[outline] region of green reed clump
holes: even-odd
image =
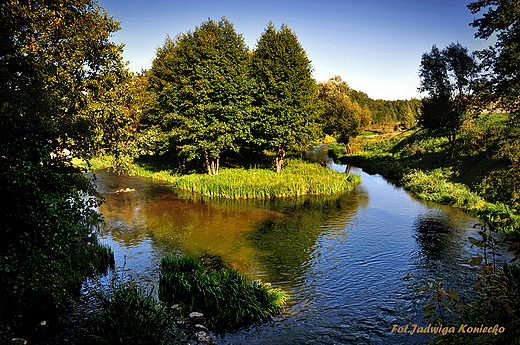
[[[138,286],[135,281],[125,281],[115,278],[111,282],[107,289],[99,284],[90,289],[88,304],[92,311],[85,315],[86,332],[85,343],[90,344],[123,344],[127,345],[138,344],[163,344],[168,335],[174,319],[165,306],[160,306],[152,293]]]
[[[404,176],[402,181],[404,188],[418,195],[419,198],[440,203],[446,204],[463,209],[473,211],[482,210],[486,204],[485,200],[475,193],[471,192],[467,186],[459,183],[455,183],[446,181],[450,174],[450,170],[444,170],[439,168],[428,173],[420,170],[414,170]]]
[[[199,174],[182,176],[174,181],[174,186],[183,190],[200,193],[206,195],[232,199],[246,199],[253,198],[262,199],[311,195],[331,194],[352,189],[359,180],[359,176],[344,174],[324,168],[318,164],[293,159],[280,173],[265,169],[222,169],[218,175],[212,176]]]
[[[114,263],[115,265],[113,250],[107,245],[99,244],[95,239],[91,239],[89,243],[86,239],[85,243],[78,248],[76,253],[73,258],[73,263],[75,270],[80,272],[84,277],[91,277],[99,273],[106,273],[109,268],[114,268]]]
[[[162,259],[159,286],[159,299],[169,305],[179,304],[183,313],[198,311],[205,315],[208,325],[232,328],[252,322],[258,322],[267,320],[273,315],[280,313],[288,297],[284,291],[278,288],[272,288],[270,284],[252,280],[241,275],[236,269],[223,269],[211,271],[205,270],[199,259],[191,256],[176,257],[170,254]]]

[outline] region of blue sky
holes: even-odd
[[[430,50],[435,43],[440,49],[453,42],[459,42],[471,51],[485,48],[492,43],[474,38],[475,29],[468,25],[481,14],[473,15],[466,7],[470,0],[361,0],[287,1],[261,0],[254,1],[218,0],[214,1],[194,0],[175,1],[157,0],[97,0],[115,19],[121,21],[121,30],[114,35],[113,42],[126,44],[123,59],[130,62],[129,68],[134,71],[150,68],[158,47],[163,45],[166,35],[174,36],[193,29],[209,18],[217,20],[224,16],[233,23],[236,31],[242,35],[250,49],[254,49],[257,41],[270,20],[278,27],[284,23],[295,32],[302,46],[306,51],[314,69],[313,77],[319,82],[339,74],[353,89],[367,93],[371,98],[388,100],[418,98],[422,97],[417,91],[419,83],[418,71],[422,54]]]

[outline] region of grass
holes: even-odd
[[[296,159],[291,159],[287,166],[283,169],[281,173],[277,173],[270,169],[236,169],[222,168],[218,175],[197,174],[181,175],[165,166],[159,166],[152,164],[134,164],[131,169],[130,174],[168,182],[174,186],[185,191],[193,192],[208,196],[232,199],[267,199],[283,197],[295,197],[307,195],[322,195],[351,190],[359,180],[359,176],[344,174],[327,169],[316,163],[312,163]]]
[[[438,168],[428,173],[418,170],[414,170],[404,176],[401,180],[404,188],[416,194],[419,198],[444,204],[448,204],[455,207],[471,211],[475,211],[482,210],[486,203],[483,198],[475,193],[470,191],[468,187],[464,184],[448,182],[447,179],[451,174],[451,170]]]
[[[474,212],[492,226],[505,232],[518,232],[520,228],[520,200],[515,188],[518,180],[513,173],[507,173],[510,167],[500,155],[500,143],[503,139],[507,116],[503,114],[484,114],[477,119],[466,123],[461,129],[457,144],[457,154],[452,160],[446,138],[432,136],[427,130],[416,128],[387,139],[381,136],[358,138],[357,143],[363,151],[348,155],[343,144],[328,144],[329,154],[339,161],[363,168],[368,173],[378,173],[389,179],[401,182],[405,189],[412,191],[420,198],[454,206],[470,212]]]
[[[163,344],[167,338],[173,325],[173,318],[166,307],[159,304],[151,292],[140,287],[132,280],[124,282],[120,279],[114,278],[106,289],[99,284],[90,289],[88,304],[91,311],[85,315],[85,344],[123,344],[128,345],[137,344],[149,345]]]
[[[359,178],[352,175],[347,175],[321,167],[320,165],[292,159],[288,166],[279,173],[265,169],[223,169],[217,176],[201,175],[186,175],[174,182],[174,186],[184,190],[211,196],[215,196],[232,199],[249,199],[253,198],[266,199],[282,197],[292,197],[297,196],[331,194],[343,191],[351,190]]]
[[[71,162],[75,166],[79,167],[86,171],[91,171],[106,168],[113,166],[114,162],[113,158],[106,156],[101,156],[95,157],[89,160],[85,160],[77,158],[72,158]]]
[[[177,257],[170,255],[162,258],[159,285],[159,299],[169,305],[177,304],[181,305],[181,311],[184,315],[194,311],[203,313],[208,325],[212,327],[217,326],[227,328],[233,328],[253,322],[267,321],[271,316],[280,313],[288,297],[284,291],[278,288],[272,288],[270,284],[252,280],[241,275],[237,270],[231,269],[205,270],[199,258],[189,256]]]

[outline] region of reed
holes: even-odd
[[[115,264],[113,251],[108,245],[100,244],[94,240],[90,240],[93,242],[88,242],[80,246],[79,247],[72,259],[75,271],[79,272],[86,277],[92,277],[97,274],[106,274],[109,268],[113,269]]]
[[[205,315],[208,325],[213,327],[217,326],[227,328],[232,328],[252,322],[258,322],[267,320],[273,315],[280,313],[288,297],[284,291],[278,288],[272,288],[270,284],[265,284],[260,281],[254,281],[241,275],[238,271],[233,269],[205,270],[198,258],[190,256],[177,257],[170,255],[162,258],[159,285],[159,299],[170,305],[177,304],[181,305],[181,312],[185,314],[195,311],[201,312]]]
[[[134,344],[163,344],[168,336],[173,325],[173,317],[164,306],[159,305],[152,292],[139,287],[134,280],[123,281],[119,278],[113,278],[109,286],[105,288],[99,282],[89,289],[88,300],[88,306],[84,309],[92,309],[84,317],[86,336],[83,343],[90,344],[123,344],[127,345]]]
[[[288,166],[279,173],[265,169],[222,169],[218,175],[212,176],[199,174],[195,175],[186,175],[178,178],[173,182],[174,186],[186,191],[195,192],[210,196],[232,199],[266,199],[284,197],[295,197],[307,195],[318,195],[335,193],[352,189],[359,180],[359,176],[355,175],[344,174],[324,168],[318,164],[306,162],[301,160],[291,160]]]

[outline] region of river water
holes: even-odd
[[[122,267],[143,282],[152,285],[157,284],[160,260],[166,253],[220,256],[230,266],[253,278],[268,282],[287,291],[290,297],[285,311],[271,322],[221,334],[213,334],[219,344],[414,344],[428,340],[428,335],[392,332],[393,325],[417,324],[425,327],[430,323],[423,318],[422,308],[426,303],[423,294],[417,295],[413,280],[402,279],[409,273],[421,278],[441,279],[446,289],[453,289],[463,298],[471,298],[475,276],[466,259],[477,251],[468,244],[468,236],[479,237],[474,227],[478,220],[454,209],[417,200],[407,192],[378,175],[369,175],[358,169],[336,164],[326,157],[324,149],[318,148],[306,154],[310,159],[327,162],[329,169],[359,174],[362,181],[353,191],[332,196],[242,201],[218,200],[183,192],[152,180],[96,171],[98,189],[106,199],[100,210],[107,222],[100,236],[100,241],[111,246],[115,253],[117,266]],[[115,193],[126,187],[136,191]]]

